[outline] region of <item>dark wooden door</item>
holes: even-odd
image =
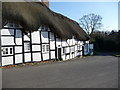
[[[58,60],[62,60],[61,53],[61,48],[58,48]]]
[[[84,57],[84,46],[82,46],[82,54]]]

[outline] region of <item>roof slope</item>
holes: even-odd
[[[19,24],[24,28],[22,29],[26,32],[33,31],[37,31],[38,29],[41,25],[45,25],[49,27],[52,31],[53,32],[57,34],[58,36],[59,37],[63,39],[67,39],[73,37],[71,36],[75,36],[78,38],[76,39],[84,40],[88,40],[89,38],[89,37],[81,27],[80,27],[78,23],[60,14],[56,13],[52,11],[46,6],[42,3],[40,2],[36,3],[38,2],[3,2],[2,5],[2,15],[3,25],[5,25],[5,23],[10,22],[14,22]]]

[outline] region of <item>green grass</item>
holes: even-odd
[[[113,56],[120,57],[120,52],[116,52],[112,54],[115,55]]]
[[[120,57],[120,54],[116,55],[114,56]]]

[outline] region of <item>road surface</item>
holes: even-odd
[[[3,88],[117,88],[118,86],[118,59],[117,57],[106,55],[108,56],[92,56],[84,58],[78,58],[76,59],[63,62],[50,63],[48,64],[31,66],[10,68],[11,69],[3,69]]]

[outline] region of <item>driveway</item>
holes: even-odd
[[[118,86],[118,58],[113,56],[102,56],[98,55],[100,56],[92,56],[84,58],[79,58],[72,60],[61,62],[51,63],[49,64],[32,66],[22,67],[16,68],[18,67],[7,69],[3,69],[3,88],[117,88]]]

